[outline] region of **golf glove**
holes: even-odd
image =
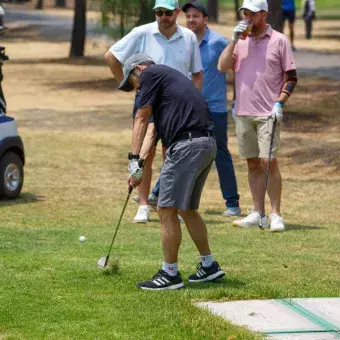
[[[238,41],[241,34],[247,30],[247,25],[244,21],[240,21],[236,27],[234,28],[233,33],[232,40],[236,42]]]
[[[283,103],[279,102],[276,102],[274,105],[272,110],[271,113],[272,118],[277,120],[277,122],[281,122],[283,119]]]
[[[142,168],[140,160],[136,159],[133,159],[129,161],[128,170],[132,179],[138,181],[142,178],[143,172],[143,168]]]
[[[232,116],[235,120],[236,112],[236,100],[233,100],[231,106],[231,110]]]

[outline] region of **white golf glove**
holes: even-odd
[[[236,100],[233,100],[231,106],[231,110],[232,116],[235,120],[236,112]]]
[[[130,174],[130,176],[133,180],[138,181],[142,178],[143,173],[143,169],[140,165],[140,161],[137,159],[133,159],[129,161],[128,170]]]
[[[283,103],[279,102],[276,102],[274,105],[272,110],[271,113],[272,118],[278,120],[276,121],[281,122],[283,119]]]
[[[241,34],[247,30],[247,25],[244,21],[240,21],[236,27],[234,28],[233,33],[232,40],[236,42],[238,41]]]

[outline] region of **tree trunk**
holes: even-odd
[[[56,0],[56,2],[55,6],[59,8],[65,8],[66,6],[66,0]]]
[[[241,20],[241,16],[239,10],[238,12],[239,7],[240,9],[239,0],[234,0],[235,7],[236,21],[240,21]]]
[[[77,57],[83,57],[84,55],[85,44],[86,30],[86,0],[75,0],[74,17],[72,36],[70,55],[70,58]]]
[[[281,6],[282,0],[268,0],[269,11],[268,18],[268,22],[272,27],[274,29],[280,32],[283,32],[282,11]]]
[[[209,20],[212,22],[218,22],[218,0],[208,0],[207,4],[207,8],[209,15]]]
[[[37,9],[42,10],[43,8],[43,0],[38,0],[36,4],[35,9]]]
[[[153,10],[154,5],[154,1],[146,0],[139,0],[140,4],[140,16],[138,21],[136,24],[136,26],[138,26],[146,24],[151,22],[155,20]]]

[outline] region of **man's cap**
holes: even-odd
[[[131,73],[137,65],[139,65],[143,64],[147,62],[151,62],[154,63],[153,59],[147,55],[142,53],[137,53],[128,58],[125,62],[123,68],[123,73],[124,77],[118,88],[123,91],[128,92],[132,91],[135,88],[128,81],[128,79]]]
[[[164,8],[169,10],[173,10],[181,8],[179,6],[178,0],[156,0],[155,5],[153,8],[153,10],[157,9],[158,8]]]
[[[208,12],[206,7],[199,1],[191,1],[193,2],[189,2],[183,5],[182,8],[183,12],[185,12],[190,8],[194,8],[198,10],[204,14],[202,15],[206,17],[208,16]]]
[[[268,12],[268,4],[266,0],[244,0],[242,7],[239,8],[239,12],[240,11],[244,9],[247,9],[253,12],[258,12],[262,10]]]

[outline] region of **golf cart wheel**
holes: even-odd
[[[16,198],[20,193],[22,188],[24,175],[23,168],[23,164],[21,158],[16,153],[8,151],[4,154],[0,160],[0,197],[11,199]]]

